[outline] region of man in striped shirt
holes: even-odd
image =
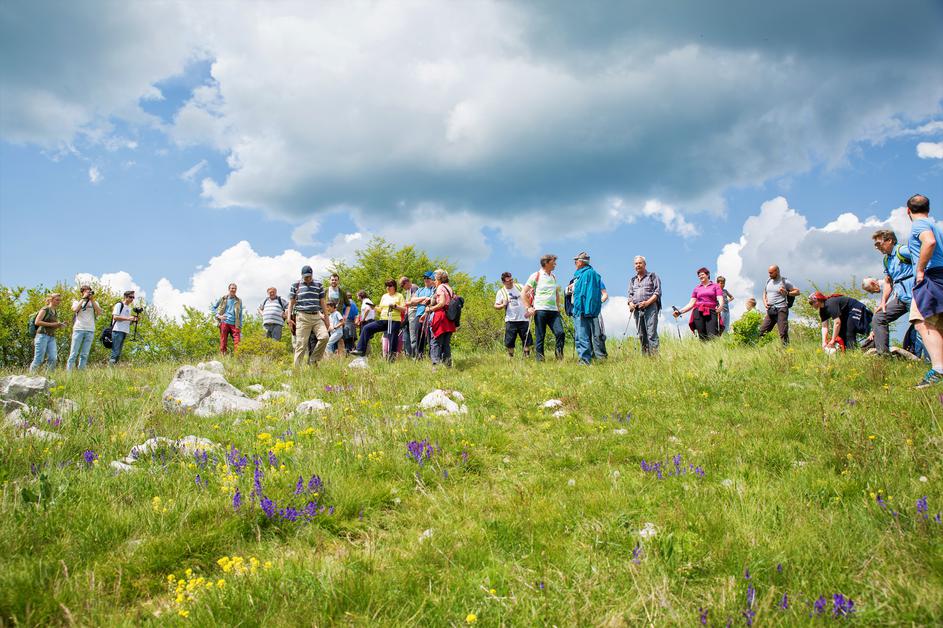
[[[294,312],[296,318],[293,328],[295,332],[294,367],[300,367],[308,353],[307,361],[309,364],[317,362],[323,357],[329,336],[328,330],[329,325],[326,313],[326,302],[324,288],[322,282],[313,278],[313,269],[307,265],[302,268],[302,280],[291,285],[288,312],[289,320]],[[313,350],[309,352],[308,345],[309,337],[313,334],[317,337],[317,343]]]
[[[284,321],[287,316],[287,304],[284,299],[277,295],[277,291],[275,287],[270,287],[267,291],[268,296],[259,307],[258,310],[263,319],[263,326],[266,332],[266,337],[277,341],[281,339]]]

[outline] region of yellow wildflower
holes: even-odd
[[[473,624],[477,622],[477,616],[473,613],[469,613],[466,617],[466,623],[469,624]]]

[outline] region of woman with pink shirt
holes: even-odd
[[[703,342],[720,335],[719,312],[723,310],[725,302],[722,288],[717,284],[710,281],[710,271],[702,266],[697,272],[700,283],[693,291],[689,303],[679,310],[675,310],[673,314],[675,318],[686,312],[693,310],[690,322],[691,327]],[[724,324],[729,324],[726,320]]]

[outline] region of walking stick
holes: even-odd
[[[530,316],[532,317],[528,317],[528,322],[525,334],[522,340],[522,344],[521,361],[523,362],[525,358],[527,352],[527,341],[530,336],[531,323],[533,320],[534,316]]]

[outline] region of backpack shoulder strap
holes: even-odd
[[[896,250],[896,254],[899,260],[903,263],[908,264],[912,264],[912,256],[910,255],[909,248],[904,244],[902,243],[897,246]]]

